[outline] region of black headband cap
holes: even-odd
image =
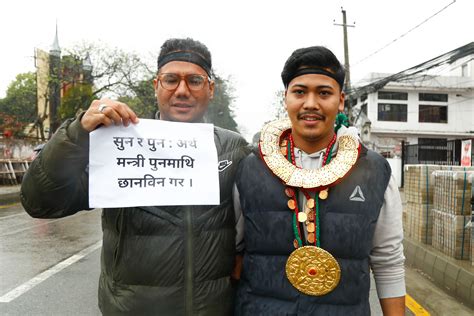
[[[309,67],[307,68],[301,68],[290,74],[287,78],[287,82],[283,83],[285,84],[285,88],[288,88],[289,83],[296,77],[308,74],[319,74],[324,75],[330,77],[336,81],[340,86],[342,90],[342,88],[344,84],[343,80],[341,83],[341,78],[337,76],[331,72],[323,68],[315,67]]]
[[[205,70],[209,77],[211,77],[211,66],[209,62],[203,57],[199,54],[192,51],[177,51],[169,53],[163,56],[158,59],[158,70],[166,64],[172,61],[181,61],[193,63],[199,66]]]

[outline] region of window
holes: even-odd
[[[378,120],[381,121],[394,121],[407,122],[407,105],[405,104],[395,104],[383,103],[379,103],[378,106]]]
[[[418,138],[418,157],[419,161],[446,161],[447,139],[425,138]]]
[[[461,67],[461,76],[464,77],[468,77],[468,66],[467,64],[463,64]]]
[[[448,122],[447,113],[447,106],[424,105],[419,104],[419,122],[440,123],[446,123]]]
[[[444,102],[448,102],[448,95],[446,94],[428,93],[419,93],[419,101],[427,101]]]
[[[424,145],[441,146],[447,146],[447,139],[443,138],[418,138],[418,144],[420,145]]]
[[[383,91],[382,91],[379,91],[378,94],[378,99],[393,100],[407,100],[408,98],[408,93],[404,92]]]

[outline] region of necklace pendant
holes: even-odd
[[[294,239],[293,244],[293,245],[296,250],[299,246],[298,240],[296,239]]]
[[[333,184],[338,180],[344,177],[356,163],[358,158],[360,144],[356,137],[349,135],[343,135],[338,138],[339,145],[337,153],[330,161],[325,164],[323,168],[315,170],[299,168],[294,165],[293,158],[290,162],[287,157],[281,153],[280,146],[285,145],[284,138],[286,137],[290,138],[292,125],[290,120],[287,118],[269,123],[262,128],[259,145],[262,157],[265,163],[274,174],[286,184],[293,187],[310,188],[325,187]],[[287,154],[294,158],[292,154],[293,144],[291,144],[291,139],[287,139]],[[332,140],[327,156],[331,153],[331,149],[334,142]]]
[[[307,226],[307,228],[306,226],[308,232],[310,233],[314,233],[315,231],[315,224],[312,222],[310,222]]]
[[[285,268],[287,277],[290,283],[299,291],[308,295],[319,296],[329,293],[337,287],[341,277],[341,270],[339,265],[335,258],[328,252],[321,248],[313,246],[305,246],[294,250],[288,259]]]
[[[307,214],[304,212],[298,212],[298,221],[302,223],[305,222],[306,222],[307,218]]]
[[[286,196],[291,198],[295,196],[295,193],[293,189],[289,187],[288,187],[286,188],[285,189],[285,194],[288,195]]]
[[[319,192],[319,198],[323,200],[327,199],[328,195],[328,188],[325,189]]]
[[[308,213],[308,221],[313,222],[315,221],[315,212],[312,211]]]
[[[313,209],[315,205],[315,200],[312,198],[311,198],[307,200],[306,205],[308,208]]]
[[[295,210],[296,206],[296,202],[292,199],[290,199],[289,201],[288,199],[287,206],[290,208],[288,209]]]
[[[313,244],[315,241],[315,234],[313,233],[308,233],[307,238],[308,243]]]

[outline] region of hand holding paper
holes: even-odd
[[[168,205],[214,205],[219,204],[219,183],[217,163],[217,152],[215,147],[212,124],[190,123],[181,123],[142,119],[139,124],[127,126],[112,126],[105,128],[100,128],[90,133],[89,182],[89,207],[118,207]]]

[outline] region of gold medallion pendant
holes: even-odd
[[[299,291],[308,295],[317,296],[322,296],[334,290],[340,281],[341,272],[339,264],[333,256],[328,252],[321,248],[313,246],[304,246],[293,251],[289,257],[286,264],[286,275],[291,284]]]

